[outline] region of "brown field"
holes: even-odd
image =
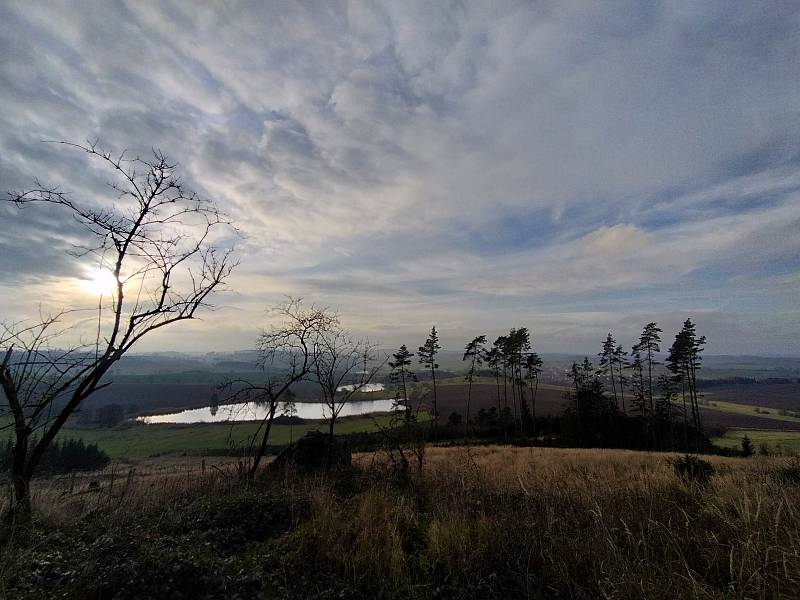
[[[800,423],[795,423],[786,421],[782,421],[765,417],[706,409],[701,406],[703,422],[706,427],[749,429],[763,429],[786,430],[800,431]]]
[[[766,416],[731,413],[708,409],[703,411],[704,422],[706,426],[720,428],[747,428],[786,430],[800,430],[800,423],[794,423],[772,419]],[[451,384],[437,387],[439,411],[442,419],[446,419],[452,411],[464,414],[467,391],[467,384]],[[555,416],[563,413],[565,402],[562,390],[543,388],[538,391],[536,405],[536,416]],[[497,391],[494,385],[481,383],[473,385],[470,413],[473,417],[480,408],[490,408],[497,405]],[[724,399],[722,393],[728,394],[728,388],[714,389],[715,395],[707,393],[705,399],[711,402]],[[764,388],[782,388],[783,386],[756,385],[758,386],[731,386],[731,388],[753,388],[753,390]],[[773,398],[783,398],[782,403],[792,395],[788,390],[784,396],[779,396],[777,391],[772,390]],[[429,406],[433,403],[429,393],[426,401]],[[796,386],[789,385],[785,387],[796,389]],[[509,388],[509,404],[512,402]],[[750,399],[756,397],[751,394]],[[762,406],[769,406],[766,402]],[[797,405],[795,410],[800,410]]]
[[[467,384],[461,385],[445,385],[437,388],[437,401],[441,417],[445,419],[452,412],[465,413],[465,404],[467,396]],[[536,411],[537,416],[544,416],[557,415],[563,412],[565,401],[560,390],[548,389],[540,389],[537,394]],[[475,415],[480,408],[488,409],[492,407],[497,407],[497,390],[495,385],[481,383],[472,385],[470,409],[471,416]],[[508,393],[508,401],[510,408],[512,401],[510,387]],[[432,406],[432,399],[429,394],[427,398],[427,405]]]
[[[718,400],[733,402],[743,404],[773,408],[781,410],[800,411],[800,383],[791,383],[787,384],[773,384],[731,385],[711,388],[702,391],[705,399],[711,402]]]

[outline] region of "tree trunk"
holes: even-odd
[[[30,519],[32,507],[30,486],[32,470],[27,468],[26,461],[31,431],[27,428],[16,429],[16,439],[12,454],[11,474],[13,485],[13,496],[7,520],[26,521]]]
[[[268,440],[277,406],[276,400],[271,402],[270,412],[268,413],[266,427],[261,441],[259,446],[259,450],[253,458],[253,463],[248,473],[248,480],[252,481],[257,473],[259,465],[268,444]]]
[[[438,420],[439,418],[437,400],[437,393],[436,386],[435,369],[432,367],[431,372],[433,387],[433,393],[434,431],[434,443],[438,442]]]
[[[501,400],[499,378],[499,369],[495,371],[496,384],[497,400],[498,415],[499,423],[502,423],[504,418],[502,409]],[[507,437],[507,433],[504,429],[504,437]]]
[[[504,438],[507,439],[508,435],[507,417],[508,411],[508,404],[507,381],[507,366],[504,360],[503,369],[503,388],[504,410],[503,414],[504,434]]]
[[[536,438],[536,417],[535,406],[538,390],[538,374],[535,379],[535,383],[532,396],[532,410],[533,430],[533,434]]]
[[[36,460],[29,460],[29,445],[32,432],[26,421],[15,383],[7,367],[12,350],[9,349],[0,367],[0,384],[14,418],[15,443],[12,449],[11,475],[12,483],[12,495],[11,502],[7,515],[9,521],[18,520],[29,521],[31,513],[31,502],[30,485],[33,469],[36,464]]]
[[[470,372],[469,371],[468,394],[466,406],[465,427],[465,437],[469,438],[469,418],[471,398],[471,389],[474,376],[475,368],[475,356],[473,355]]]
[[[613,361],[610,357],[608,363],[610,371],[611,377],[611,381],[614,398],[615,404],[618,411],[619,411],[620,406],[618,398],[615,374]]]

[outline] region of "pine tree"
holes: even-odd
[[[598,354],[599,358],[598,373],[608,380],[610,380],[614,401],[619,410],[619,401],[617,389],[617,379],[615,371],[616,342],[611,332],[609,332],[606,339],[603,344],[602,351]]]
[[[523,327],[518,329],[511,329],[507,337],[506,350],[507,358],[511,375],[512,393],[512,401],[515,408],[515,419],[518,432],[522,430],[522,418],[523,404],[525,404],[524,392],[525,382],[522,371],[523,365],[523,357],[530,349],[530,336],[527,328]],[[517,406],[520,410],[517,412]]]
[[[754,453],[754,447],[751,440],[747,434],[745,434],[742,440],[741,445],[741,450],[742,456],[747,457],[751,457]]]
[[[621,345],[617,345],[613,355],[612,370],[616,365],[617,373],[617,379],[619,387],[623,415],[627,415],[627,411],[625,401],[625,387],[629,382],[629,378],[623,373],[631,366],[627,359],[628,353],[624,351]]]
[[[637,347],[640,351],[646,368],[647,378],[647,385],[645,389],[647,396],[649,413],[651,421],[649,424],[651,436],[651,444],[655,444],[655,424],[653,420],[655,416],[653,374],[654,368],[659,364],[656,359],[656,355],[660,350],[660,344],[661,340],[660,335],[662,331],[655,322],[650,322],[644,328],[641,334]]]
[[[408,351],[407,347],[404,343],[396,353],[392,354],[393,360],[388,363],[392,370],[391,375],[391,381],[398,386],[397,395],[395,401],[397,406],[402,407],[404,411],[407,432],[410,436],[411,418],[412,412],[409,401],[408,386],[414,379],[414,373],[408,369],[412,362],[413,354]]]
[[[658,378],[658,387],[661,393],[656,401],[654,418],[662,437],[667,431],[669,434],[669,448],[673,450],[675,446],[674,433],[675,418],[679,413],[676,403],[678,396],[678,387],[674,377],[672,377],[665,373],[661,373]]]
[[[653,368],[659,364],[654,356],[661,350],[659,345],[661,341],[660,334],[662,331],[655,322],[651,322],[644,327],[637,346],[643,354],[643,358],[647,369],[647,396],[649,403],[649,408],[652,415],[654,410],[653,379]]]
[[[471,390],[477,367],[481,365],[484,359],[485,351],[486,335],[480,335],[469,342],[465,347],[465,351],[462,360],[468,361],[470,365],[467,373],[465,379],[468,383],[468,392],[466,404],[465,427],[465,435],[469,434],[470,407],[471,399]]]
[[[436,356],[441,348],[437,332],[434,325],[424,345],[419,347],[417,355],[421,365],[430,371],[432,381],[433,401],[433,414],[434,440],[438,439],[438,421],[439,417],[437,400],[436,377],[436,370],[440,367],[436,362]]]
[[[689,397],[694,435],[695,447],[699,445],[699,437],[702,432],[702,421],[699,404],[699,394],[697,390],[696,376],[701,367],[703,347],[706,341],[704,336],[697,338],[694,324],[687,318],[680,332],[676,335],[667,357],[667,365],[676,382],[680,383],[685,406],[686,393]]]
[[[628,366],[632,372],[630,379],[633,396],[631,403],[631,412],[647,419],[649,414],[645,388],[644,375],[644,363],[639,348],[634,346],[631,353],[632,361]]]
[[[486,363],[490,368],[496,384],[496,398],[497,404],[496,409],[498,416],[502,414],[502,399],[500,391],[500,366],[502,358],[498,349],[496,341],[492,348],[488,350],[485,355],[485,359]]]
[[[538,390],[539,381],[539,377],[542,371],[543,361],[536,352],[532,352],[526,356],[526,372],[531,390],[531,419],[533,427],[532,430],[533,435],[536,436],[536,416],[535,407]]]
[[[491,356],[491,361],[487,357],[487,361],[491,366],[495,375],[498,404],[498,409],[502,423],[504,438],[508,438],[508,417],[509,413],[508,406],[506,378],[506,363],[505,350],[507,343],[507,338],[504,336],[499,336],[494,342],[490,352]],[[501,408],[500,399],[500,377],[501,369],[503,374],[503,403]]]

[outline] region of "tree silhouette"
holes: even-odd
[[[542,371],[543,361],[537,353],[533,352],[527,355],[525,363],[526,373],[532,393],[531,400],[531,416],[533,428],[532,433],[536,437],[536,399],[538,391],[539,377]]]
[[[515,415],[517,431],[522,432],[523,413],[527,412],[527,408],[524,396],[525,379],[522,370],[524,357],[530,349],[530,336],[527,328],[523,327],[518,329],[511,329],[506,339],[506,357],[509,363],[509,369],[511,374],[512,392],[512,402],[515,408]]]
[[[499,418],[503,419],[503,411],[501,403],[500,381],[501,365],[503,360],[501,351],[496,340],[491,349],[488,350],[485,355],[486,364],[490,367],[493,377],[495,378],[496,386],[497,413]],[[507,432],[504,426],[504,435],[507,436]]]
[[[436,371],[439,366],[436,362],[436,356],[441,348],[437,332],[435,326],[433,326],[429,335],[424,344],[419,347],[417,355],[419,359],[420,364],[430,372],[432,382],[433,400],[433,418],[434,440],[438,439],[438,423],[439,417],[437,400],[436,377]]]
[[[616,354],[617,344],[611,332],[609,332],[606,339],[603,344],[602,350],[599,354],[599,360],[598,371],[600,375],[610,381],[615,404],[619,407],[619,402],[617,388],[618,383],[615,371]]]
[[[377,360],[376,346],[365,339],[355,339],[339,325],[338,319],[329,326],[319,330],[314,341],[314,358],[310,371],[313,379],[319,386],[327,412],[324,416],[329,428],[329,438],[333,441],[335,425],[341,412],[347,404],[371,382],[386,362]]]
[[[186,188],[177,173],[177,165],[156,149],[150,158],[126,158],[125,152],[115,155],[96,146],[56,142],[82,151],[112,173],[111,197],[99,205],[79,201],[60,189],[37,182],[31,190],[9,193],[8,200],[20,208],[41,206],[49,211],[62,212],[83,227],[89,241],[72,252],[76,258],[92,257],[109,276],[114,289],[98,299],[93,343],[81,342],[69,346],[64,336],[74,329],[66,321],[85,319],[86,311],[64,310],[33,322],[3,324],[0,328],[0,347],[7,349],[0,363],[0,382],[12,415],[15,441],[12,465],[13,497],[9,516],[27,518],[30,513],[30,480],[50,444],[73,413],[94,392],[111,384],[106,377],[110,370],[139,340],[155,331],[195,317],[198,310],[209,307],[210,295],[224,284],[235,265],[230,250],[222,251],[210,243],[217,228],[230,223],[213,201],[202,198]],[[41,435],[32,443],[35,432]]]
[[[389,366],[392,370],[390,377],[391,381],[397,385],[397,394],[395,400],[396,405],[403,408],[407,433],[410,438],[410,431],[412,420],[412,415],[411,406],[409,401],[408,384],[414,381],[414,373],[408,369],[412,363],[413,354],[408,349],[404,343],[392,356],[392,360],[388,362]]]
[[[500,411],[503,428],[504,438],[508,437],[509,408],[508,403],[507,383],[508,361],[507,353],[508,347],[508,336],[500,336],[494,341],[492,349],[496,363],[495,372],[498,395],[499,398],[499,381],[500,367],[502,367],[503,381],[503,406]]]
[[[631,403],[631,411],[646,420],[649,418],[650,411],[648,406],[645,380],[644,375],[644,364],[639,346],[633,346],[631,354],[632,360],[629,365],[629,368],[632,372],[630,379],[633,396]]]
[[[655,322],[650,322],[644,328],[642,332],[638,343],[636,347],[642,353],[642,357],[647,375],[647,386],[645,390],[647,394],[648,408],[650,419],[651,440],[654,445],[655,425],[652,421],[655,417],[653,374],[654,367],[660,364],[656,359],[656,354],[661,351],[659,345],[661,341],[660,334],[662,331]]]
[[[625,388],[628,383],[628,379],[624,371],[629,368],[629,363],[627,359],[627,352],[624,351],[621,345],[617,345],[612,358],[612,370],[616,365],[617,373],[617,380],[619,387],[620,396],[622,407],[622,413],[627,416],[627,410],[625,400]]]
[[[319,341],[322,334],[338,328],[338,316],[324,308],[319,308],[313,305],[307,308],[300,299],[289,298],[287,302],[274,308],[273,312],[277,315],[277,322],[261,332],[256,348],[258,355],[256,366],[267,375],[263,381],[236,379],[227,382],[227,387],[233,390],[228,402],[253,402],[266,407],[266,413],[250,438],[247,451],[251,461],[246,474],[248,480],[254,479],[267,448],[274,419],[280,405],[286,398],[292,385],[306,378],[315,366],[319,351]]]
[[[470,365],[467,374],[465,378],[468,383],[468,393],[466,402],[465,421],[465,435],[469,436],[470,409],[472,384],[474,379],[477,367],[481,365],[484,359],[486,338],[486,335],[480,335],[471,340],[465,347],[465,351],[462,360],[468,361]]]
[[[698,436],[702,434],[702,420],[699,403],[699,396],[696,379],[697,373],[701,368],[703,347],[706,341],[704,336],[697,338],[694,325],[691,319],[687,319],[671,346],[666,360],[667,366],[677,384],[681,385],[681,392],[685,408],[687,392],[688,393],[693,425],[695,448],[699,442]],[[686,422],[684,428],[688,428]]]

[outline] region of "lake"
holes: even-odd
[[[168,414],[143,416],[136,420],[149,424],[174,423],[178,424],[209,423],[237,421],[259,421],[265,418],[268,412],[267,407],[252,402],[235,404],[223,404],[216,407],[206,407],[198,409],[190,409]],[[360,401],[353,399],[342,408],[338,416],[353,416],[392,411],[393,400],[389,399]],[[330,411],[325,404],[317,402],[295,402],[292,415],[307,420],[317,420],[327,418]],[[365,386],[361,391],[368,392],[383,391],[384,384],[376,383]],[[280,403],[276,416],[288,413],[284,404]],[[352,389],[352,386],[341,386],[340,390]]]

